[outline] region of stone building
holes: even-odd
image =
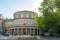
[[[2,33],[3,29],[2,31],[3,25],[3,17],[1,13],[0,16],[0,34],[2,34]]]
[[[30,11],[20,11],[16,12],[13,14],[14,18],[12,19],[4,19],[0,18],[0,30],[3,30],[4,34],[11,35],[39,35],[40,33],[40,31],[36,24],[34,20],[34,16],[38,14],[37,13]],[[1,16],[2,16],[2,15],[1,14]]]

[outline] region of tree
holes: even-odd
[[[53,14],[50,14],[50,13],[54,13],[53,8],[55,7],[53,6],[53,2],[49,0],[45,0],[41,3],[42,8],[39,8],[40,11],[41,11],[43,14],[42,16],[40,16],[34,19],[38,19],[36,21],[38,25],[38,26],[43,34],[45,32],[49,31],[50,28],[52,28],[51,25],[54,25],[52,23],[55,20],[53,19],[54,17],[52,16]],[[54,20],[51,22],[51,20]],[[53,18],[52,17],[53,17]]]
[[[43,0],[43,2],[41,4],[41,8],[39,8],[40,12],[44,14],[41,16],[36,16],[35,19],[36,23],[37,21],[38,26],[42,32],[45,32],[51,30],[55,32],[59,32],[60,30],[60,26],[59,28],[60,24],[60,13],[59,15],[60,11],[60,1],[58,0]]]
[[[58,33],[59,35],[60,33],[60,0],[56,0],[53,2],[55,2],[56,14],[56,18],[57,22],[56,23],[56,27],[54,27],[54,31]]]
[[[35,17],[35,20],[37,24],[41,31],[41,35],[44,35],[44,31],[45,33],[48,29],[48,27],[45,27],[45,22],[44,17],[40,16],[39,15],[39,18],[37,14]]]

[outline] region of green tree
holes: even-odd
[[[35,20],[37,24],[40,29],[41,33],[41,35],[45,35],[44,34],[48,29],[48,27],[45,27],[45,21],[43,16],[39,16],[39,18],[37,14],[35,17]]]
[[[55,17],[57,21],[56,23],[56,27],[54,27],[54,31],[58,33],[59,35],[60,33],[60,0],[55,0],[54,3],[55,1],[55,5],[56,13],[56,17]]]
[[[47,31],[51,30],[55,32],[59,32],[60,30],[60,26],[59,28],[60,24],[60,0],[43,0],[43,2],[41,4],[41,8],[39,8],[40,12],[44,14],[41,16],[37,16],[36,15],[35,20],[37,22],[39,29],[40,27],[41,32],[43,32],[43,33]]]

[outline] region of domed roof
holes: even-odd
[[[34,14],[38,14],[36,12],[24,10],[25,11],[20,11],[13,13],[16,14],[26,13],[30,13],[31,15],[31,13]]]

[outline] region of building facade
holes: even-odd
[[[11,35],[39,35],[40,33],[40,31],[36,24],[34,20],[34,16],[38,14],[37,13],[30,11],[20,11],[16,12],[13,14],[14,18],[12,19],[4,19],[0,18],[0,28],[1,26],[0,30],[3,31],[4,34]]]

